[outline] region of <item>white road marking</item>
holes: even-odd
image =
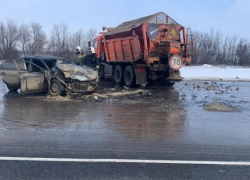
[[[205,165],[225,165],[244,166],[250,166],[250,162],[242,161],[198,161],[178,160],[150,160],[130,159],[86,159],[66,158],[46,158],[28,157],[0,157],[0,161],[32,161],[51,162],[91,162],[110,163],[136,163],[155,164],[186,164]]]

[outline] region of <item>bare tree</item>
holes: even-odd
[[[207,63],[207,62],[208,56],[207,58],[209,47],[209,37],[208,33],[201,33],[197,31],[195,31],[194,34],[194,61],[192,62],[200,64],[201,63]]]
[[[72,52],[72,56],[74,54],[76,46],[80,46],[82,48],[82,52],[85,52],[87,48],[86,34],[84,33],[83,29],[79,29],[77,32],[73,33],[70,37],[69,43],[70,47],[70,51]]]
[[[3,58],[4,54],[3,56],[4,51],[4,47],[5,43],[4,45],[4,39],[5,29],[4,25],[0,20],[0,58]]]
[[[223,64],[236,64],[236,58],[237,44],[236,46],[238,39],[238,37],[236,36],[231,36],[233,37],[227,36],[224,40],[223,46],[222,50],[223,48],[223,53],[224,59]]]
[[[236,55],[237,63],[235,64],[240,65],[249,65],[250,63],[250,43],[245,39],[240,39],[238,44],[237,46]]]
[[[238,56],[237,51],[239,52],[242,48],[243,46],[241,41],[240,47],[238,41],[239,40],[238,36],[227,36],[223,39],[223,34],[219,31],[216,32],[214,29],[211,29],[210,33],[201,33],[197,31],[194,32],[194,51],[193,62],[196,63],[202,64],[206,63],[215,64],[237,64],[238,62],[239,54]]]
[[[69,36],[70,34],[68,30],[68,26],[66,24],[62,24],[58,25],[54,24],[52,31],[50,40],[49,44],[50,50],[49,48],[49,52],[53,53],[55,55],[61,56],[69,58],[70,54],[69,45]]]
[[[30,32],[29,25],[25,24],[21,24],[19,28],[20,35],[19,38],[20,43],[21,47],[22,55],[26,56],[27,55],[30,53],[29,46],[31,40],[31,36]]]
[[[18,56],[18,53],[17,46],[16,46],[18,42],[19,37],[19,33],[17,23],[12,20],[8,19],[7,22],[6,27],[1,21],[0,26],[0,34],[1,38],[0,41],[1,46],[2,58],[10,58]]]
[[[228,59],[230,64],[231,64],[235,65],[237,60],[236,59],[237,43],[238,43],[239,37],[236,35],[235,35],[229,38],[229,51],[228,55],[229,53],[229,57]]]
[[[95,36],[96,38],[97,30],[92,28],[88,30],[87,33],[87,37],[88,41],[91,41],[93,45],[94,41]]]
[[[215,61],[214,63],[217,64],[223,64],[220,62],[223,62],[223,60],[221,46],[223,36],[221,32],[219,31],[217,31],[215,35],[214,43],[215,53],[216,56]]]
[[[200,35],[201,35],[198,31],[194,31],[193,36],[194,34],[194,40],[193,38],[194,42],[194,47],[193,56],[192,63],[194,64],[199,63],[200,59],[200,50],[201,46]]]
[[[31,41],[29,45],[29,53],[34,55],[35,54],[43,54],[45,49],[46,39],[46,35],[44,31],[42,29],[42,25],[41,25],[38,23],[36,23],[32,22],[31,25]]]
[[[0,21],[0,58],[10,58],[18,56],[21,54],[24,55],[43,54],[43,53],[56,55],[72,59],[74,54],[76,46],[80,46],[82,48],[82,52],[87,52],[88,48],[87,41],[94,43],[94,39],[98,32],[93,28],[84,33],[83,29],[80,29],[71,35],[68,26],[65,24],[54,24],[49,41],[47,43],[46,35],[39,23],[23,24],[19,26],[12,20],[7,20],[5,24]],[[250,65],[250,42],[246,39],[241,39],[237,36],[225,36],[219,31],[212,29],[208,33],[204,32],[194,31],[194,53],[192,62],[195,64],[202,64],[206,63],[217,64],[225,64],[246,65]]]

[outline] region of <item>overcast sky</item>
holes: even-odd
[[[39,23],[43,26],[43,30],[49,35],[54,24],[59,24],[64,23],[68,25],[70,32],[75,32],[81,28],[86,31],[91,28],[95,29],[99,32],[104,24],[107,27],[115,27],[125,21],[132,20],[159,12],[165,12],[182,26],[189,27],[193,30],[197,30],[201,32],[209,32],[211,28],[221,31],[225,35],[237,35],[242,38],[246,38],[250,40],[250,0],[87,0],[76,0],[72,1],[68,0],[0,0],[0,21],[6,23],[7,18],[15,21],[19,24],[35,22]]]

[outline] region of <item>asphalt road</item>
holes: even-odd
[[[94,99],[68,100],[62,98],[54,99],[49,98],[42,94],[28,95],[24,96],[17,93],[8,93],[6,86],[0,81],[0,179],[250,179],[250,99],[249,94],[250,82],[210,82],[206,84],[202,81],[184,81],[175,85],[174,88],[165,88],[159,87],[146,89],[151,93],[140,92],[131,96],[109,97],[99,102]],[[222,103],[210,112],[205,109],[214,103]],[[122,91],[134,92],[132,90],[122,89]],[[225,105],[229,109],[220,109]]]

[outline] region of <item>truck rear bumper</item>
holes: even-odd
[[[184,79],[181,75],[180,77],[180,71],[178,70],[170,70],[169,73],[169,77],[167,79],[168,81],[173,82],[178,82],[183,80]]]
[[[167,80],[174,83],[175,82],[179,82],[183,80],[184,78],[180,76],[175,76],[173,77],[168,77]]]

